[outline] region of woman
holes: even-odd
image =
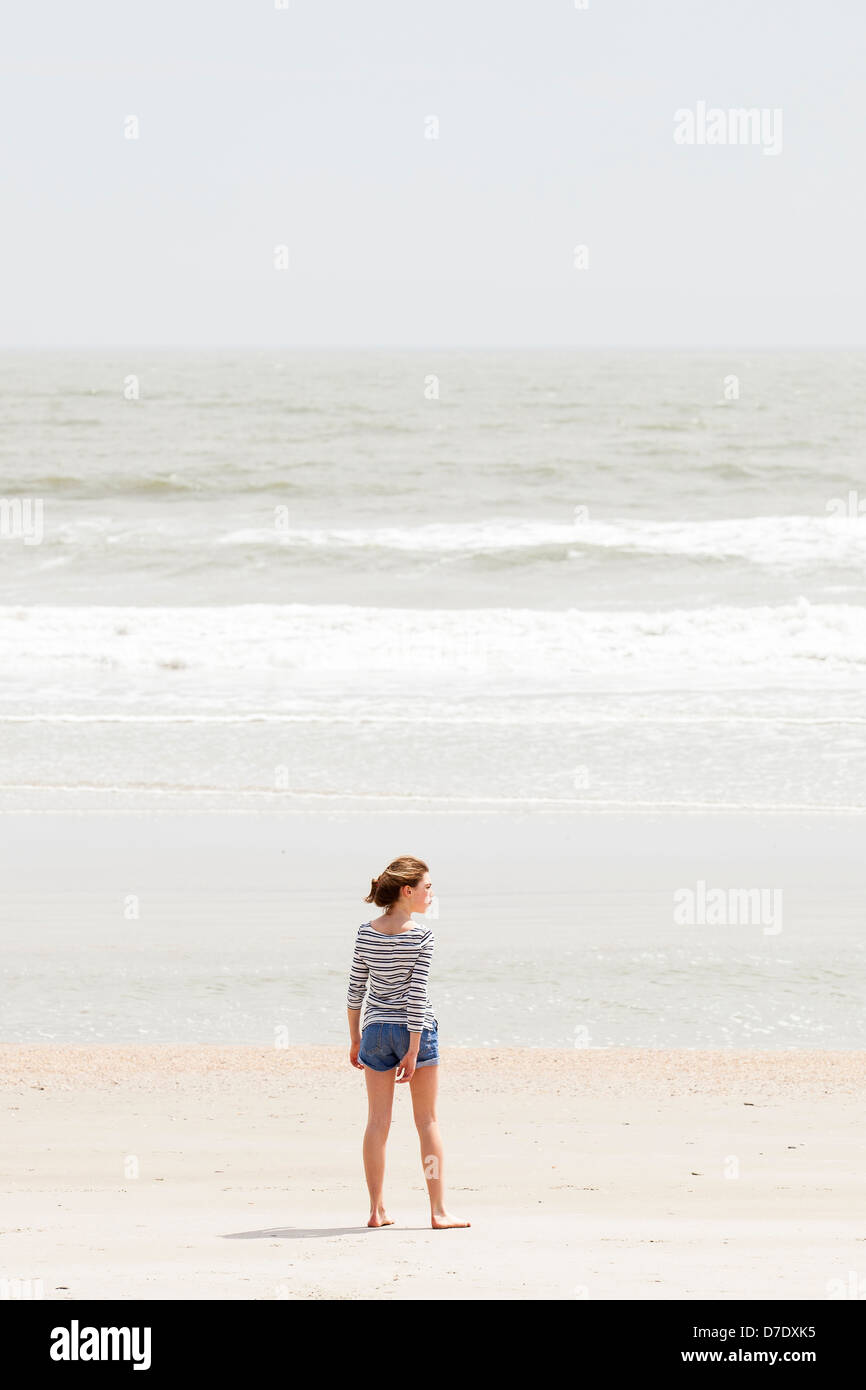
[[[365,901],[384,908],[384,914],[358,927],[347,995],[351,1065],[365,1071],[369,1111],[363,1146],[364,1165],[371,1203],[370,1228],[395,1224],[386,1214],[383,1198],[386,1143],[392,1116],[395,1081],[410,1084],[414,1118],[421,1144],[422,1161],[431,1205],[431,1220],[434,1230],[468,1226],[472,1223],[455,1219],[445,1210],[442,1179],[443,1151],[436,1113],[438,1081],[438,1031],[427,995],[427,980],[434,944],[432,929],[411,920],[413,914],[423,915],[431,904],[432,890],[427,864],[413,857],[404,856],[393,861],[373,883]],[[366,987],[367,999],[363,1032],[360,1027],[360,1012]]]

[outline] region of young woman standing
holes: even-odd
[[[410,919],[426,913],[433,897],[428,865],[412,856],[403,856],[393,861],[373,883],[365,901],[385,909],[382,915],[358,927],[347,994],[351,1065],[365,1071],[368,1100],[368,1120],[363,1143],[363,1158],[371,1205],[369,1227],[394,1224],[386,1214],[383,1197],[386,1145],[391,1122],[395,1082],[409,1082],[434,1230],[468,1226],[472,1223],[455,1219],[445,1209],[442,1177],[443,1150],[436,1112],[438,1085],[438,1026],[427,996],[427,981],[434,944],[433,930]],[[360,1012],[366,988],[367,998],[363,1032],[360,1026]]]

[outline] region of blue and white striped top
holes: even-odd
[[[412,1032],[420,1032],[434,1024],[435,1020],[427,992],[427,982],[434,945],[434,934],[428,926],[416,922],[402,932],[389,934],[375,930],[368,922],[358,928],[350,973],[347,1000],[348,1008],[361,1008],[366,988],[366,1006],[362,1024],[382,1022],[403,1024]]]

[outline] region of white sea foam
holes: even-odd
[[[717,560],[736,559],[766,566],[826,562],[847,565],[866,562],[866,517],[779,515],[667,521],[591,518],[576,520],[501,518],[394,526],[316,527],[290,526],[278,531],[274,526],[238,528],[215,537],[215,544],[228,546],[277,545],[318,551],[373,550],[472,556],[496,555],[501,552],[531,552],[536,555],[547,550],[594,549],[652,556],[675,556]]]
[[[862,354],[555,353],[439,355],[443,400],[422,398],[418,357],[404,354],[153,354],[142,358],[143,407],[130,409],[119,398],[114,357],[12,355],[7,365],[7,457],[16,459],[16,488],[45,500],[42,544],[3,540],[4,602],[0,618],[0,755],[8,798],[56,797],[190,797],[192,804],[309,796],[309,804],[369,793],[370,771],[402,761],[422,802],[450,798],[571,807],[573,763],[593,804],[856,806],[866,777],[862,733],[866,640],[866,519],[859,514]],[[721,394],[729,372],[742,384],[736,401]],[[380,796],[406,791],[406,775],[397,775]]]
[[[86,671],[91,699],[134,678],[138,689],[176,690],[181,700],[218,678],[220,692],[244,704],[252,691],[270,708],[315,679],[331,676],[349,687],[388,680],[386,696],[410,699],[432,681],[464,677],[499,682],[501,689],[593,689],[601,680],[628,689],[643,681],[672,687],[702,681],[722,688],[790,682],[862,681],[866,670],[866,609],[845,605],[814,605],[801,598],[796,604],[750,607],[718,606],[696,610],[614,611],[507,609],[432,610],[355,608],[349,605],[249,605],[221,608],[111,608],[107,607],[0,609],[0,653],[8,693],[20,680],[30,691],[45,683],[72,681]]]

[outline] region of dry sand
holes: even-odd
[[[0,1068],[4,1110],[1,1280],[41,1280],[46,1299],[115,1298],[176,1299],[829,1299],[841,1285],[866,1289],[866,1223],[862,1200],[866,1055],[861,1052],[728,1052],[442,1048],[439,1109],[449,1209],[473,1222],[469,1230],[432,1231],[407,1085],[396,1088],[385,1197],[395,1226],[370,1231],[360,1151],[366,1108],[364,1074],[349,1067],[346,1047],[0,1046]]]

